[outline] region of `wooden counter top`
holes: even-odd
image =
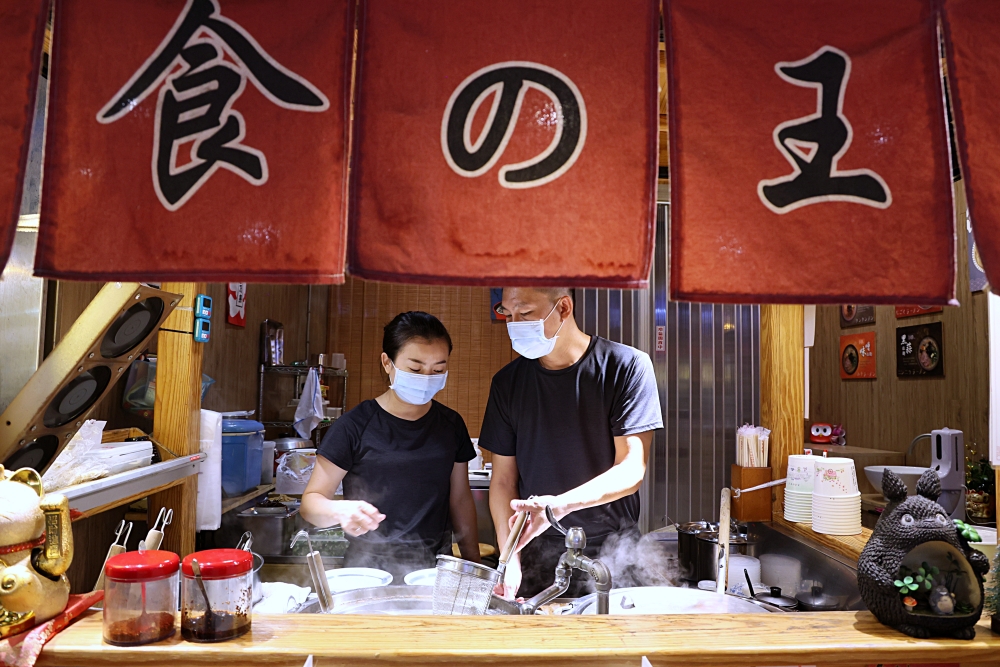
[[[313,654],[315,667],[361,667],[384,664],[411,667],[453,665],[638,666],[643,655],[654,665],[795,665],[960,662],[964,664],[996,662],[1000,653],[1000,636],[991,634],[987,620],[980,623],[975,641],[913,639],[880,624],[867,612],[799,613],[782,614],[582,617],[577,616],[477,617],[277,615],[255,615],[251,634],[220,644],[191,644],[177,636],[161,643],[132,648],[111,647],[101,641],[101,613],[90,612],[46,645],[37,667],[131,667],[135,666],[198,667],[209,665],[299,667]]]
[[[787,521],[778,515],[773,516],[773,522],[782,526],[840,555],[850,559],[856,563],[861,553],[873,533],[869,528],[862,528],[861,534],[849,536],[838,536],[822,534],[813,531],[810,523],[796,523]]]

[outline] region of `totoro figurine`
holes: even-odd
[[[907,497],[907,488],[898,476],[886,468],[883,477],[883,493],[888,503],[858,561],[858,587],[865,604],[880,622],[913,637],[926,638],[933,636],[973,639],[983,608],[983,578],[989,569],[989,561],[985,555],[971,547],[942,507],[936,502],[941,492],[939,477],[934,469],[926,471],[917,482],[917,495]]]

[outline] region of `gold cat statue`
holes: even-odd
[[[52,618],[64,610],[68,600],[71,585],[65,575],[72,561],[73,542],[68,500],[61,494],[44,494],[41,477],[35,470],[24,468],[11,472],[0,466],[0,638],[13,635]]]

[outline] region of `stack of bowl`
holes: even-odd
[[[812,527],[815,532],[832,535],[855,535],[861,533],[861,495],[858,488],[855,466],[852,459],[831,457],[817,459],[815,463],[815,471],[813,484]]]
[[[816,459],[823,458],[812,455],[789,455],[784,496],[784,517],[786,521],[807,523],[812,521],[812,504],[813,484]]]

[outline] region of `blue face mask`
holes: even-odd
[[[555,304],[549,314],[544,318],[540,320],[516,322],[507,322],[508,333],[514,350],[521,356],[530,359],[536,359],[549,355],[553,350],[563,323],[562,321],[553,338],[546,338],[544,330],[544,323],[556,309]]]
[[[396,371],[395,378],[390,387],[401,401],[414,405],[424,405],[431,401],[435,395],[445,388],[448,372],[428,375],[403,371],[395,367],[394,363],[390,362]]]

